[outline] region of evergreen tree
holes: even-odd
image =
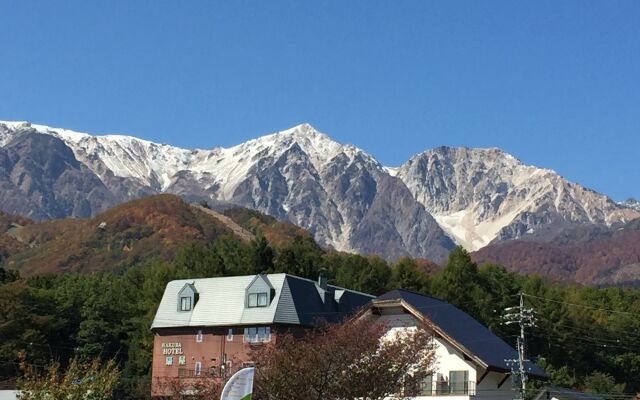
[[[429,293],[429,279],[427,275],[418,269],[416,261],[410,258],[402,257],[393,267],[391,273],[391,278],[390,287],[395,288],[401,288],[420,293]]]
[[[484,296],[484,292],[479,285],[479,277],[477,265],[473,263],[469,254],[463,247],[457,246],[449,255],[447,264],[437,278],[435,290],[436,295],[446,300],[456,306],[477,316],[479,308],[476,304],[477,300]]]
[[[261,273],[272,270],[274,266],[274,251],[263,234],[258,233],[251,242],[250,250],[251,252],[251,264],[253,268],[252,273],[255,274]]]

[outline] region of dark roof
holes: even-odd
[[[490,369],[507,372],[512,369],[505,360],[517,359],[518,355],[516,350],[468,314],[443,300],[400,289],[396,289],[379,296],[376,300],[385,300],[402,299],[418,311],[457,343],[465,348],[487,365]],[[546,378],[547,376],[542,369],[532,363],[527,363],[528,372],[536,377]]]
[[[538,395],[536,396],[534,400],[545,400],[549,399],[556,398],[560,400],[605,400],[605,396],[596,394],[579,392],[568,389],[555,387],[548,387],[542,389]]]
[[[356,312],[366,304],[373,300],[374,296],[349,290],[334,286],[328,285],[326,289],[319,288],[315,281],[310,280],[290,275],[287,275],[287,281],[293,302],[301,325],[312,326],[321,321],[332,322],[340,322],[346,317]],[[339,302],[336,301],[336,292],[343,292]],[[321,297],[326,293],[326,304]]]

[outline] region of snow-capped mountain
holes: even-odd
[[[496,148],[480,149],[440,147],[414,156],[397,170],[397,176],[403,180],[416,199],[433,215],[443,229],[460,244],[470,250],[478,250],[493,241],[519,238],[525,235],[544,235],[546,230],[559,228],[568,224],[600,224],[608,226],[625,222],[640,216],[637,210],[617,204],[605,196],[568,181],[553,171],[526,165],[514,157]]]
[[[640,211],[640,201],[634,198],[630,198],[623,202],[618,203],[621,205],[621,206],[634,209],[638,211]]]
[[[56,137],[69,147],[79,162],[94,173],[119,202],[137,197],[146,191],[175,193],[190,199],[205,199],[251,207],[279,218],[288,220],[310,231],[319,243],[340,250],[383,255],[391,260],[402,256],[414,256],[442,260],[454,244],[420,203],[416,201],[402,182],[386,173],[382,165],[365,152],[350,145],[339,144],[307,124],[269,135],[229,148],[215,148],[211,150],[187,150],[119,135],[97,136],[24,123],[0,123],[0,139],[8,148],[18,137],[38,134]]]
[[[281,219],[286,219],[310,231],[321,244],[341,250],[380,254],[391,260],[404,255],[442,260],[455,241],[474,251],[492,241],[538,234],[570,223],[611,225],[640,216],[640,211],[613,202],[606,197],[567,181],[552,171],[524,165],[513,157],[497,149],[438,148],[415,156],[398,168],[384,167],[372,156],[355,147],[338,143],[306,124],[265,136],[228,148],[190,150],[119,135],[100,136],[20,122],[0,122],[0,185],[6,192],[0,199],[0,207],[7,211],[25,214],[37,219],[89,215],[120,202],[152,193],[166,192],[178,194],[190,200],[206,199],[213,202],[229,203],[257,209]],[[68,152],[57,150],[59,156],[47,165],[67,165],[66,169],[55,168],[56,174],[44,175],[30,167],[40,162],[48,149],[41,149],[39,135],[61,142],[50,148],[68,148]],[[65,207],[52,208],[58,197],[68,199]],[[89,202],[77,197],[77,193],[86,194]],[[39,177],[51,176],[44,182]]]

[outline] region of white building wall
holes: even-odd
[[[505,381],[502,387],[498,388],[499,383],[504,379],[505,375],[500,373],[491,372],[485,376],[480,384],[475,384],[484,371],[473,362],[465,359],[464,355],[444,340],[440,338],[434,338],[435,349],[434,382],[441,376],[448,382],[450,371],[468,371],[468,379],[475,388],[475,394],[471,389],[469,395],[460,395],[450,394],[442,395],[420,396],[411,398],[417,400],[509,400],[514,399],[516,394],[512,389],[511,380]],[[407,329],[414,329],[417,325],[417,319],[407,314],[380,315],[379,320],[387,324],[391,331],[401,331]]]
[[[0,390],[0,400],[17,400],[18,398],[19,391],[13,390]]]
[[[518,393],[513,390],[511,378],[508,378],[499,389],[498,386],[505,376],[504,374],[495,372],[490,372],[477,387],[477,396],[473,399],[484,400],[489,400],[493,399],[500,400],[510,400],[518,397]]]

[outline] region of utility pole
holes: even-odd
[[[516,323],[520,326],[520,334],[517,339],[517,343],[518,359],[505,360],[507,363],[512,365],[517,363],[517,369],[512,368],[512,374],[518,376],[520,382],[513,383],[519,383],[520,399],[525,400],[527,380],[528,382],[526,362],[528,362],[525,355],[525,328],[531,327],[535,326],[534,322],[533,309],[524,307],[524,293],[520,293],[519,298],[519,306],[511,307],[505,309],[506,314],[503,316],[505,326]]]

